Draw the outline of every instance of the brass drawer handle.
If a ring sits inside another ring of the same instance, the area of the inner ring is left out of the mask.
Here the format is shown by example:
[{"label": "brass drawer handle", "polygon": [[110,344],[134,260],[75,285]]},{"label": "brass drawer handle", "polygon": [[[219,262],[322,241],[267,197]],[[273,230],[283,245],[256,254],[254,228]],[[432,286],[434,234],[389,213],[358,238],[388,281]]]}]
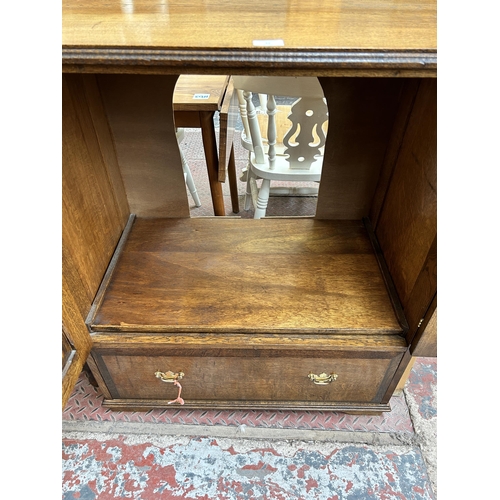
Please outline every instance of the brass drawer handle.
[{"label": "brass drawer handle", "polygon": [[160,372],[158,369],[155,373],[156,378],[158,378],[164,382],[172,383],[179,388],[177,398],[168,402],[167,404],[171,404],[178,403],[184,406],[185,402],[181,397],[182,385],[177,381],[184,377],[184,373],[181,371],[177,373],[170,371],[164,372]]},{"label": "brass drawer handle", "polygon": [[338,375],[334,373],[329,374],[323,373],[319,375],[313,374],[312,372],[308,374],[308,378],[313,381],[314,384],[321,385],[325,385],[329,384],[337,379]]},{"label": "brass drawer handle", "polygon": [[171,383],[175,383],[176,380],[180,380],[184,377],[184,373],[182,371],[177,373],[170,371],[164,372],[160,372],[158,369],[155,373],[156,378],[158,378],[162,380],[160,381]]}]

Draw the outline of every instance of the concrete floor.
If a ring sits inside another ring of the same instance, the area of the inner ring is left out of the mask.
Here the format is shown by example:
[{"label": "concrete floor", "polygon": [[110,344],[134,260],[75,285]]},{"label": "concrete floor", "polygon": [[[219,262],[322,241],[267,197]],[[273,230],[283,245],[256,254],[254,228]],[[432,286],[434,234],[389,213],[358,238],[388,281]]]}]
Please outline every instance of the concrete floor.
[{"label": "concrete floor", "polygon": [[[433,499],[437,498],[436,447],[437,403],[436,399],[437,363],[435,358],[417,358],[402,395],[391,400],[392,411],[382,417],[362,416],[355,417],[333,412],[275,412],[276,419],[261,412],[213,412],[206,421],[206,412],[179,409],[155,410],[148,412],[113,412],[101,407],[102,397],[83,374],[63,414],[63,500],[131,498],[144,500],[181,498],[206,499]],[[410,426],[406,424],[406,408]],[[233,419],[228,426],[228,415]]]}]

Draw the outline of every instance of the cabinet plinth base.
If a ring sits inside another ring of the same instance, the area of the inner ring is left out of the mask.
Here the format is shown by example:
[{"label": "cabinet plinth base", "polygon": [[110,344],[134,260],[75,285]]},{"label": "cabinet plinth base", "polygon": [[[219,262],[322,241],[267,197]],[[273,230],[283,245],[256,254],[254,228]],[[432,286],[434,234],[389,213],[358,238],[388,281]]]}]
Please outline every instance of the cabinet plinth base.
[{"label": "cabinet plinth base", "polygon": [[370,415],[376,415],[392,410],[389,404],[327,404],[315,403],[296,401],[282,401],[273,403],[269,402],[249,402],[235,401],[193,402],[182,405],[169,405],[166,400],[149,400],[121,399],[103,400],[103,406],[117,411],[148,411],[152,409],[200,409],[239,410],[267,410],[300,411],[334,411],[357,415],[369,414]]}]

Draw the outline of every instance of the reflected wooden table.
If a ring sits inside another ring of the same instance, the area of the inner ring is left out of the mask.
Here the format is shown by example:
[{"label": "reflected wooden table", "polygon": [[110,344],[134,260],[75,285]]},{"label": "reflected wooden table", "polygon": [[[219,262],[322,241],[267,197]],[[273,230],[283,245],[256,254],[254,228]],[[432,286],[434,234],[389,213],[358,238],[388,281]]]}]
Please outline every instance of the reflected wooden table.
[{"label": "reflected wooden table", "polygon": [[225,174],[220,180],[220,171],[228,169],[233,213],[238,213],[239,209],[233,156],[232,162],[226,161],[225,148],[220,158],[221,166],[219,162],[214,117],[215,112],[220,112],[228,89],[229,76],[223,75],[181,75],[177,81],[173,97],[174,120],[177,128],[201,128],[202,138],[214,210],[214,214],[218,216],[225,216],[225,209],[221,182],[225,182]]}]

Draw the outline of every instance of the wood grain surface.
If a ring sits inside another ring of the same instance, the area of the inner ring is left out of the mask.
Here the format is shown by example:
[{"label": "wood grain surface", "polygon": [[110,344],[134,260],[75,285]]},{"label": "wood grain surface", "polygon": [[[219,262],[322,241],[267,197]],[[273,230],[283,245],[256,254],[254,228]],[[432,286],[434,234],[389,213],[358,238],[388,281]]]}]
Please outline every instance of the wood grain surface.
[{"label": "wood grain surface", "polygon": [[181,111],[218,111],[221,107],[228,82],[230,76],[222,75],[180,75],[176,83],[173,98],[173,106],[174,112]]},{"label": "wood grain surface", "polygon": [[193,68],[216,66],[247,68],[254,72],[263,70],[262,63],[269,68],[302,68],[307,65],[320,69],[337,68],[375,68],[390,70],[411,70],[422,73],[429,69],[435,74],[437,41],[436,32],[436,0],[363,0],[355,1],[329,0],[319,1],[289,0],[242,2],[223,0],[137,0],[133,2],[86,0],[63,0],[62,30],[63,62],[78,64],[104,64],[111,61],[122,66],[118,71],[125,71],[122,65],[135,64],[150,67],[172,65],[184,66],[182,73],[189,73],[185,66],[192,64]]},{"label": "wood grain surface", "polygon": [[62,298],[62,312],[63,334],[71,344],[73,354],[63,369],[62,378],[62,408],[64,408],[69,398],[87,357],[90,352],[92,344],[91,338],[85,324],[73,295],[73,291],[63,275]]},{"label": "wood grain surface", "polygon": [[404,137],[421,79],[415,78],[408,78],[403,80],[402,84],[401,93],[396,114],[392,128],[391,136],[386,150],[375,193],[371,203],[369,218],[374,227],[376,227],[380,213],[388,187],[390,183],[401,146],[402,141]]},{"label": "wood grain surface", "polygon": [[[420,84],[397,157],[389,186],[386,193],[375,231],[405,311],[411,307],[420,309],[420,313],[424,314],[435,294],[437,285],[436,266],[436,251],[431,248],[437,246],[436,236],[437,232],[437,86],[435,80],[423,80]],[[417,283],[425,294],[417,301],[410,300]],[[418,280],[423,271],[426,276],[425,281]],[[418,323],[420,317],[415,317],[413,323]]]},{"label": "wood grain surface", "polygon": [[[126,201],[122,194],[123,188],[118,192],[109,171],[107,159],[103,149],[109,146],[96,132],[95,115],[90,110],[91,104],[81,75],[65,75],[63,82],[63,155],[62,161],[63,201],[62,206],[63,222],[63,262],[74,269],[65,269],[67,278],[73,275],[75,283],[79,278],[86,297],[85,303],[79,303],[80,309],[89,309],[127,219],[125,215],[128,211]],[[78,292],[74,292],[83,300],[84,295]]]},{"label": "wood grain surface", "polygon": [[91,338],[84,322],[128,216],[128,205],[118,168],[108,123],[103,108],[97,84],[93,75],[64,75],[62,93],[63,103],[62,126],[62,186],[63,190],[62,213],[62,268],[63,273],[62,314],[63,329],[75,352],[63,374],[63,408],[68,398],[91,348]]},{"label": "wood grain surface", "polygon": [[256,332],[359,333],[397,334],[402,331],[395,314],[368,237],[361,221],[319,221],[311,219],[277,219],[260,221],[240,219],[136,219],[93,322],[93,331],[113,330],[130,331]]},{"label": "wood grain surface", "polygon": [[[134,405],[139,400],[149,400],[149,406],[162,407],[162,400],[173,399],[178,391],[175,387],[161,382],[154,375],[157,370],[164,371],[183,372],[182,385],[187,407],[201,407],[209,405],[220,408],[226,405],[235,408],[250,403],[260,408],[285,401],[290,405],[293,400],[296,408],[305,405],[329,407],[333,404],[380,403],[407,348],[405,340],[401,336],[373,335],[362,336],[350,335],[245,335],[241,334],[221,335],[188,334],[180,335],[100,332],[94,336],[93,359],[110,394],[109,398],[130,400],[125,405]],[[309,374],[334,373],[338,375],[337,380],[326,386],[317,386],[308,378]]]},{"label": "wood grain surface", "polygon": [[293,351],[299,355],[306,351],[320,353],[324,351],[347,352],[356,351],[359,358],[361,351],[368,357],[380,357],[385,351],[398,352],[405,352],[407,345],[405,339],[398,335],[379,335],[373,334],[364,336],[344,334],[319,335],[265,334],[248,335],[244,334],[223,334],[225,335],[195,333],[191,334],[173,333],[169,334],[160,332],[154,333],[127,332],[119,331],[102,331],[92,333],[93,346],[95,350],[110,350],[115,354],[131,355],[139,353],[151,355],[164,355],[168,353],[192,352],[205,348],[212,351],[231,352],[235,355],[246,350],[262,351],[275,351],[274,356],[279,356],[281,352],[286,352],[291,356]]},{"label": "wood grain surface", "polygon": [[[333,352],[324,352],[323,356],[299,355],[290,360],[285,351],[274,357],[264,357],[260,351],[251,351],[243,355],[229,356],[203,349],[197,353],[177,355],[174,350],[168,355],[161,356],[131,355],[114,355],[110,353],[98,353],[98,364],[113,398],[174,399],[177,395],[177,388],[172,384],[162,382],[154,376],[156,370],[177,372],[182,371],[185,375],[181,381],[183,399],[190,400],[276,401],[285,400],[312,401],[316,402],[337,401],[380,402],[390,380],[386,375],[388,371],[392,375],[403,353],[387,352],[371,359],[363,352],[353,353],[350,357]],[[309,373],[320,374],[325,373],[338,375],[337,380],[325,386],[316,385],[308,377]]]},{"label": "wood grain surface", "polygon": [[327,101],[329,116],[328,132],[325,147],[321,180],[315,217],[325,219],[356,219],[368,216],[396,116],[401,89],[404,80],[384,78],[319,78]]},{"label": "wood grain surface", "polygon": [[[318,207],[325,219],[358,219],[372,212],[379,240],[396,287],[413,326],[423,312],[431,325],[435,295],[436,194],[435,171],[435,89],[429,80],[437,76],[436,0],[285,0],[244,3],[227,0],[137,0],[131,1],[63,0],[62,36],[64,73],[99,73],[63,80],[63,324],[76,353],[63,381],[63,405],[86,359],[91,342],[83,321],[130,211],[152,217],[189,217],[172,116],[172,93],[177,74],[245,75],[254,74],[370,77],[357,82],[331,78],[324,85],[337,142],[327,145],[328,166]],[[160,230],[164,220],[138,220],[93,324],[103,330],[93,335],[96,342],[115,342],[116,352],[108,352],[107,365],[116,365],[121,377],[136,377],[132,384],[139,384],[142,376],[128,375],[124,349],[154,346],[160,332],[176,333],[178,352],[192,361],[196,350],[207,364],[214,354],[228,353],[238,343],[237,332],[254,340],[247,354],[260,352],[257,341],[274,332],[285,338],[274,356],[263,356],[262,373],[273,379],[289,367],[279,353],[308,362],[339,356],[356,382],[345,386],[345,399],[301,396],[300,391],[272,387],[271,381],[262,382],[267,395],[262,407],[384,409],[411,356],[401,356],[406,344],[362,222],[305,220],[288,225],[274,221],[226,221],[223,229],[207,221],[189,222],[172,219]],[[403,92],[402,113],[394,114],[399,95],[396,83],[373,82],[381,77],[423,77],[413,94]],[[229,401],[220,393],[216,407],[259,406],[259,395]],[[203,347],[189,341],[188,332],[203,332],[221,340],[222,344]],[[435,347],[435,335],[417,333],[415,350]],[[148,401],[134,396],[125,406],[165,405],[165,394]],[[114,379],[102,377],[93,357],[90,362],[107,399]],[[228,356],[228,365],[238,373],[253,373],[250,366],[238,372],[238,356]],[[345,339],[330,349],[316,335],[332,341],[337,334]],[[212,184],[225,178],[225,168],[211,173]],[[299,353],[308,343],[293,336],[299,333],[311,340],[307,355]],[[130,358],[156,358],[157,354],[135,352]],[[216,148],[212,137],[205,144],[215,159]],[[230,163],[231,149],[226,146],[223,165]],[[205,398],[196,404],[210,408],[214,403]],[[388,341],[402,342],[397,348]]]},{"label": "wood grain surface", "polygon": [[177,78],[168,76],[156,75],[99,75],[98,80],[115,145],[119,165],[131,212],[139,215],[151,217],[189,217],[189,207],[177,138],[176,139],[172,107],[172,97]]}]

